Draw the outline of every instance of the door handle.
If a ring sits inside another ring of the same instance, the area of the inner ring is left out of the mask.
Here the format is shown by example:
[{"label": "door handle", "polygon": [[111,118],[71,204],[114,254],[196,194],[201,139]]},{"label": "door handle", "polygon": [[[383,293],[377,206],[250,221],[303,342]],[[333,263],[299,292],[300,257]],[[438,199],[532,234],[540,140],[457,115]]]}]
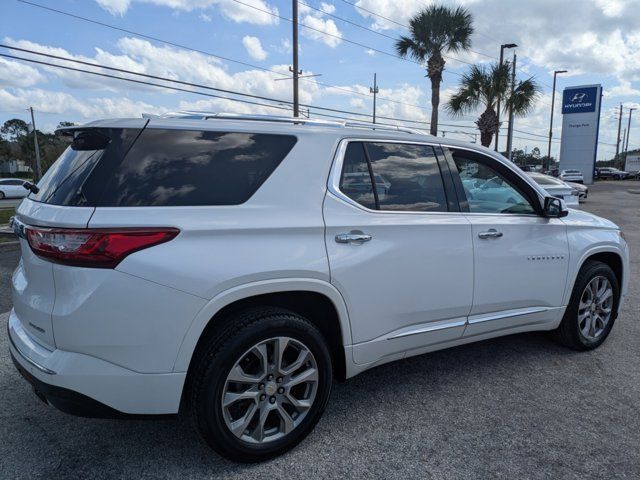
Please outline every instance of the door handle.
[{"label": "door handle", "polygon": [[478,237],[481,239],[499,238],[503,236],[503,233],[498,231],[492,228],[487,231],[478,233]]},{"label": "door handle", "polygon": [[371,240],[372,236],[364,233],[358,230],[352,230],[351,232],[339,234],[335,236],[335,241],[338,243],[349,244],[360,245]]}]

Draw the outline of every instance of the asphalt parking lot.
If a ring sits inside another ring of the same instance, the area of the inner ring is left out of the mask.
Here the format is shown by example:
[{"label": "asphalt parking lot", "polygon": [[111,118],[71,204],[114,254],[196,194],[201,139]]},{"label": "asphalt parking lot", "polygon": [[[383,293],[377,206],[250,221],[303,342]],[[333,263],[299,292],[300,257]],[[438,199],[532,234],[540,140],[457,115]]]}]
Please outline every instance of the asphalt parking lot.
[{"label": "asphalt parking lot", "polygon": [[[82,419],[66,415],[42,404],[14,369],[9,358],[4,314],[0,318],[0,478],[184,478],[417,478],[625,478],[640,479],[640,194],[629,193],[629,189],[640,191],[640,181],[596,183],[582,208],[611,219],[623,227],[632,251],[630,296],[607,342],[595,352],[577,353],[558,346],[541,333],[516,335],[442,351],[378,367],[334,387],[328,410],[314,431],[295,451],[269,462],[256,465],[238,465],[222,460],[205,446],[182,416],[143,421]],[[17,260],[17,253],[0,255],[1,296],[7,296],[8,273]]]}]

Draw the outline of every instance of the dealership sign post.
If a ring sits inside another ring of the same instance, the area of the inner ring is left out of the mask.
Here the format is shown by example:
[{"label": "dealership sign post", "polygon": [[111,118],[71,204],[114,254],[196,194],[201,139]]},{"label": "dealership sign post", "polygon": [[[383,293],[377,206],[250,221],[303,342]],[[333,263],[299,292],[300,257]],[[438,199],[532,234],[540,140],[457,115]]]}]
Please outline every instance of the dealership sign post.
[{"label": "dealership sign post", "polygon": [[576,169],[583,173],[585,183],[590,184],[593,180],[597,149],[602,89],[601,85],[588,85],[584,86],[568,87],[563,91],[562,106],[563,122],[560,155],[560,170]]}]

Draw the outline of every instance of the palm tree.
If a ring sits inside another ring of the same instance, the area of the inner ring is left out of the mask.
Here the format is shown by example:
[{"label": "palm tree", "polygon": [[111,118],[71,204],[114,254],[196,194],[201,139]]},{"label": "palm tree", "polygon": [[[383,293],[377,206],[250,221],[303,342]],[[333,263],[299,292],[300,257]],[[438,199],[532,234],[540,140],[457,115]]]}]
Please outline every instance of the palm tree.
[{"label": "palm tree", "polygon": [[427,62],[427,75],[431,82],[431,102],[432,106],[430,132],[433,136],[437,135],[438,119],[438,109],[440,98],[440,86],[445,65],[444,54],[468,50],[471,45],[471,36],[474,31],[471,12],[462,7],[451,8],[446,6],[431,5],[416,14],[409,22],[410,37],[401,36],[395,45],[397,53],[403,58],[410,57],[419,62]]},{"label": "palm tree", "polygon": [[523,116],[531,110],[541,90],[539,86],[532,77],[521,81],[517,79],[511,96],[511,82],[510,78],[511,62],[505,62],[501,66],[497,63],[488,66],[482,65],[473,65],[462,77],[458,91],[451,97],[446,107],[449,113],[455,116],[460,116],[477,110],[482,105],[485,109],[476,122],[481,136],[481,144],[486,147],[490,146],[493,136],[500,127],[497,116],[496,107],[499,98],[504,108],[504,112],[508,112],[511,107],[515,116]]}]

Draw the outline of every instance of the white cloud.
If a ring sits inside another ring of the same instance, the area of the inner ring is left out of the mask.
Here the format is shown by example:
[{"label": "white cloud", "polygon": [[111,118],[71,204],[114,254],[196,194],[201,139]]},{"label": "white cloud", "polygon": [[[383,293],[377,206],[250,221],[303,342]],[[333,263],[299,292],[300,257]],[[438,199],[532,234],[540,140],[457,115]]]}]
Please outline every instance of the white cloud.
[{"label": "white cloud", "polygon": [[264,50],[260,41],[257,37],[253,36],[246,36],[241,40],[244,46],[251,58],[261,61],[267,59],[268,53]]},{"label": "white cloud", "polygon": [[23,110],[27,104],[40,113],[54,113],[63,116],[80,117],[84,119],[89,119],[111,117],[139,117],[143,113],[163,113],[166,109],[156,107],[144,102],[131,100],[125,97],[112,98],[100,97],[87,100],[81,100],[70,94],[63,92],[39,89],[0,89],[0,103],[6,110]]},{"label": "white cloud", "polygon": [[113,15],[124,15],[131,5],[132,1],[137,1],[143,3],[149,3],[170,8],[176,11],[190,11],[210,8],[216,6],[225,17],[236,22],[243,22],[260,25],[269,25],[278,23],[278,18],[273,15],[278,15],[278,9],[269,5],[265,0],[244,0],[242,2],[252,6],[243,5],[232,0],[95,0],[99,5]]},{"label": "white cloud", "polygon": [[321,41],[333,49],[341,43],[342,34],[332,19],[324,19],[310,14],[305,16],[301,20],[302,23],[312,28],[303,27],[301,30],[302,35],[317,41]]},{"label": "white cloud", "polygon": [[38,83],[45,81],[45,77],[37,69],[23,63],[17,61],[0,58],[0,86],[25,87],[29,87]]},{"label": "white cloud", "polygon": [[631,96],[640,96],[640,89],[632,87],[631,82],[625,80],[621,80],[619,84],[613,87],[614,88],[605,89],[603,93],[604,97],[609,98]]},{"label": "white cloud", "polygon": [[335,13],[336,9],[335,5],[324,2],[321,2],[321,10],[326,13],[331,14]]},{"label": "white cloud", "polygon": [[212,17],[210,15],[203,13],[202,12],[199,16],[199,18],[205,22],[209,23],[212,21]]},{"label": "white cloud", "polygon": [[95,0],[99,5],[113,15],[117,15],[122,16],[126,13],[130,5],[130,0]]},{"label": "white cloud", "polygon": [[292,53],[292,45],[290,40],[286,38],[282,39],[281,38],[281,43],[279,49],[282,53],[286,53],[288,54]]},{"label": "white cloud", "polygon": [[371,49],[367,49],[366,51],[365,49],[365,53],[370,56],[374,56],[376,52],[374,51],[376,50]]},{"label": "white cloud", "polygon": [[[567,69],[573,74],[587,73],[616,76],[618,80],[640,81],[640,12],[637,0],[596,0],[572,1],[538,0],[534,1],[474,0],[464,0],[459,2],[470,10],[473,16],[476,33],[473,38],[473,50],[498,57],[500,42],[514,42],[518,44],[518,56],[528,58],[533,64],[546,70]],[[372,28],[393,30],[406,35],[406,30],[394,22],[406,25],[412,15],[429,3],[422,0],[357,0],[356,5],[389,18],[392,22],[358,9],[353,10],[372,22]],[[477,55],[456,53],[454,57],[471,61],[487,61],[491,59]],[[448,65],[455,66],[456,62],[447,60]]]}]

